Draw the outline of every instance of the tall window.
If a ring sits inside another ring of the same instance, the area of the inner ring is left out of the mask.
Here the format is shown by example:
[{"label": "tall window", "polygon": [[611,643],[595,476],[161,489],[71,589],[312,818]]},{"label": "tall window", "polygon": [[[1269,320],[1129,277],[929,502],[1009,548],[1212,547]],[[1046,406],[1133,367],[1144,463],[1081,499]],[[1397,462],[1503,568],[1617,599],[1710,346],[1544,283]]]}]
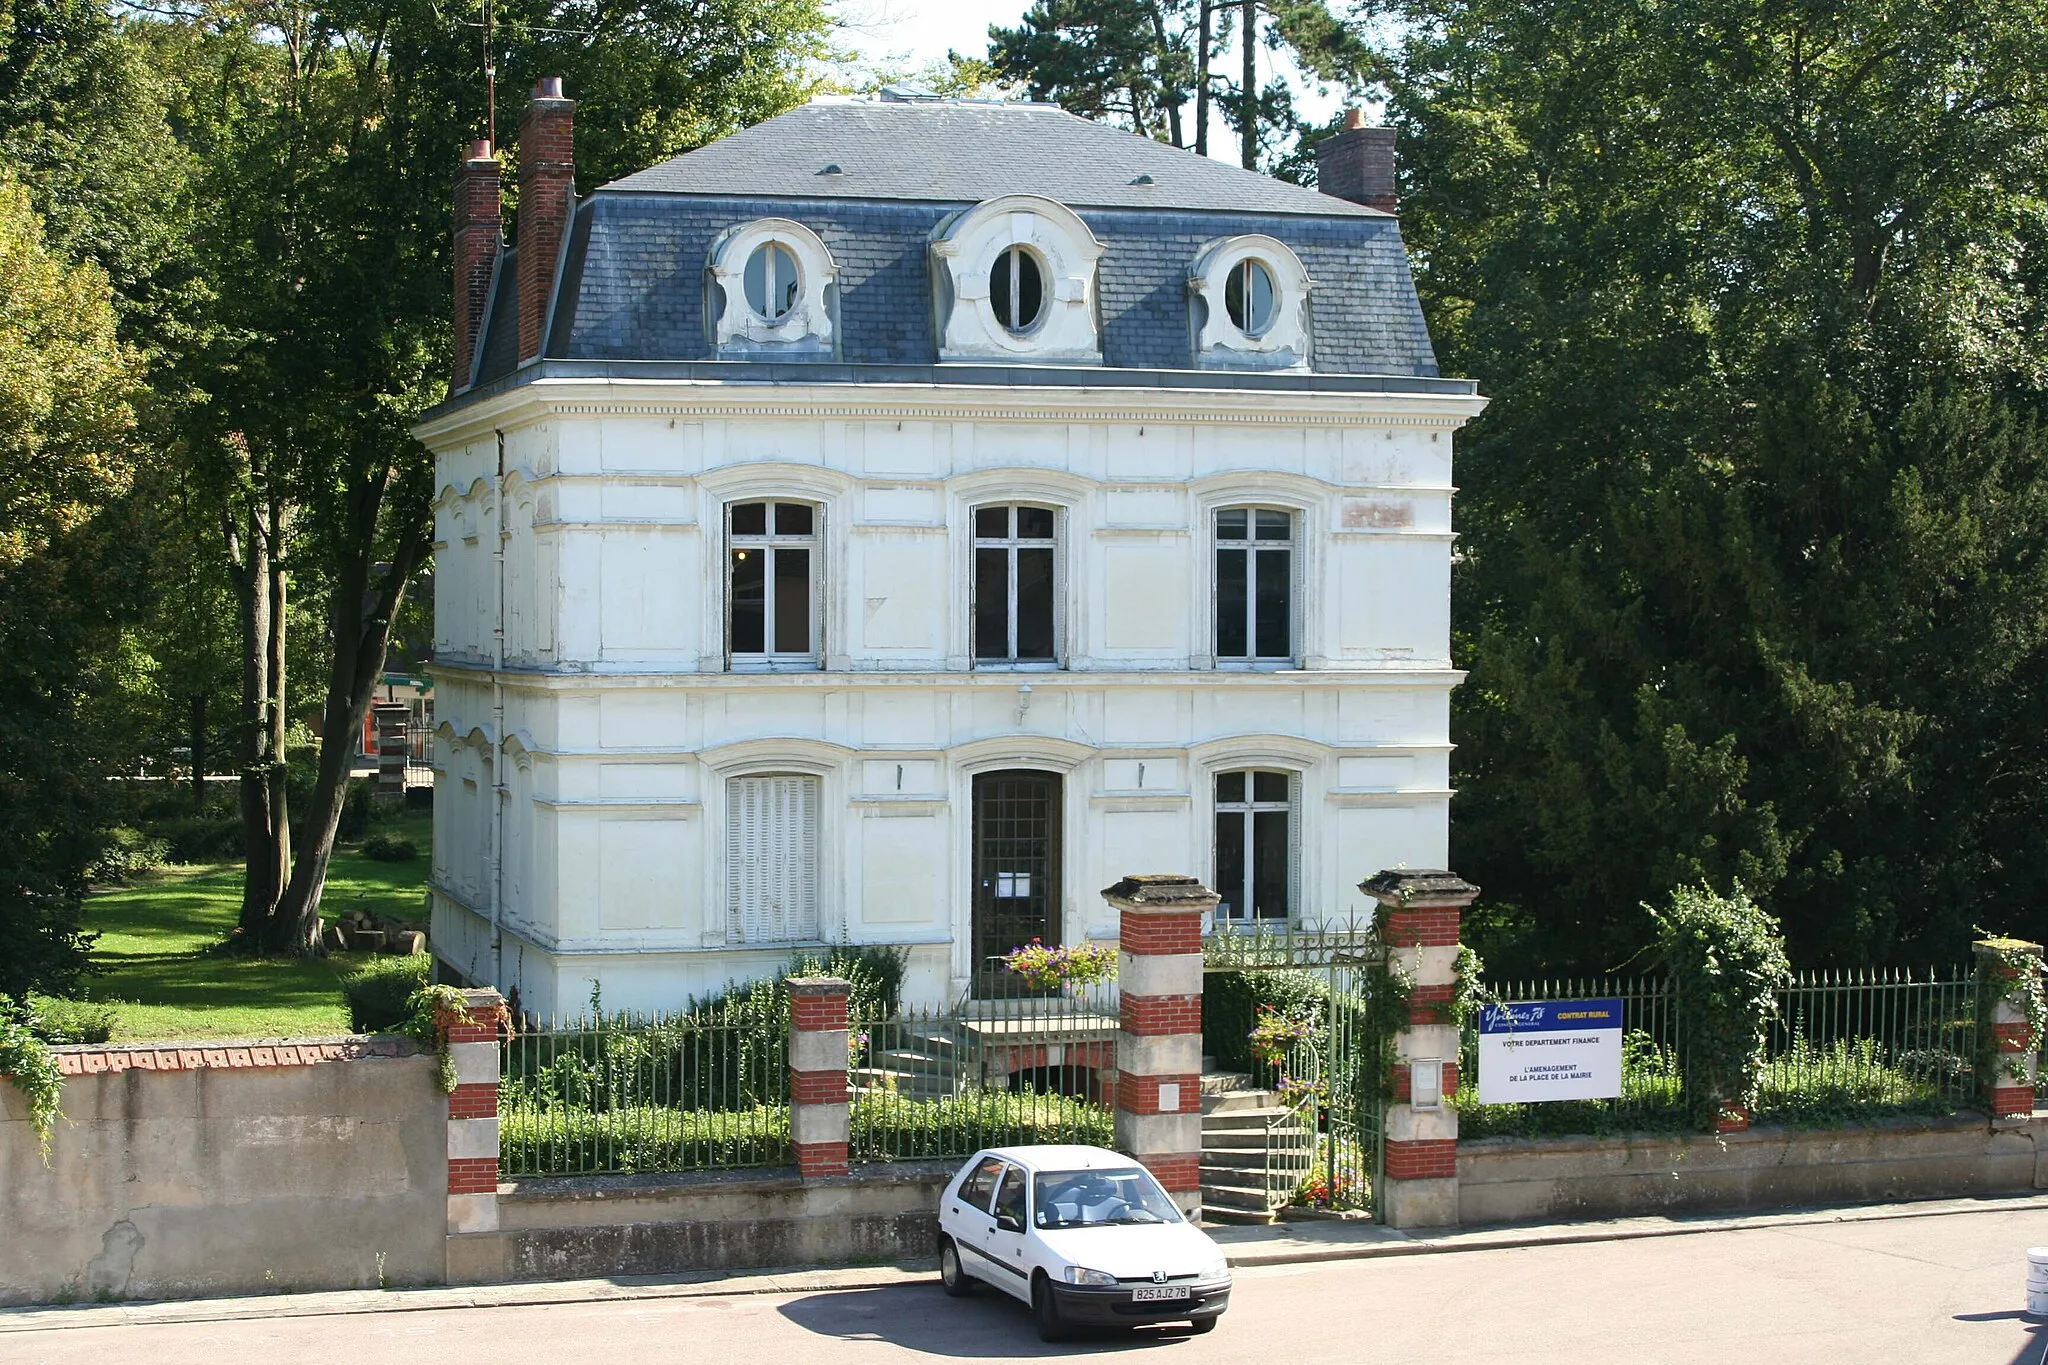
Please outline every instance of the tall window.
[{"label": "tall window", "polygon": [[1282,663],[1293,658],[1292,601],[1293,565],[1291,512],[1254,508],[1227,508],[1215,512],[1216,570],[1216,656],[1221,661]]},{"label": "tall window", "polygon": [[727,786],[728,851],[727,858],[728,941],[734,943],[781,943],[817,940],[819,933],[817,853],[818,845],[819,779],[803,775],[772,774],[729,779]]},{"label": "tall window", "polygon": [[1292,907],[1293,859],[1293,776],[1281,771],[1248,770],[1217,773],[1215,780],[1215,886],[1221,898],[1216,913],[1220,919],[1289,919]]},{"label": "tall window", "polygon": [[731,504],[728,510],[729,591],[728,598],[728,651],[736,663],[803,665],[815,663],[817,651],[817,597],[816,586],[818,509],[809,504],[794,502],[751,502]]},{"label": "tall window", "polygon": [[1017,505],[980,507],[974,510],[973,649],[978,663],[1054,662],[1056,655],[1056,555],[1057,513],[1051,508]]}]

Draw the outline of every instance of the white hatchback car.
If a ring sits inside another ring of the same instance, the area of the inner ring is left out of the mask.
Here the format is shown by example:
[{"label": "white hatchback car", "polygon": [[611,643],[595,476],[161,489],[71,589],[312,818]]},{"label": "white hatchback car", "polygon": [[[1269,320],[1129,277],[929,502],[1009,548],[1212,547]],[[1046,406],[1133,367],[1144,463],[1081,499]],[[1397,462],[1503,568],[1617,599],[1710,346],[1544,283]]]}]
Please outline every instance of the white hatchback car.
[{"label": "white hatchback car", "polygon": [[1196,1332],[1211,1331],[1228,1304],[1232,1283],[1225,1256],[1208,1236],[1184,1218],[1154,1178],[1130,1157],[1096,1147],[1045,1145],[990,1149],[971,1158],[944,1190],[939,1211],[941,1280],[949,1295],[968,1295],[977,1281],[992,1285],[1032,1306],[1041,1338],[1058,1341],[1074,1326],[1129,1326],[1186,1320]]}]

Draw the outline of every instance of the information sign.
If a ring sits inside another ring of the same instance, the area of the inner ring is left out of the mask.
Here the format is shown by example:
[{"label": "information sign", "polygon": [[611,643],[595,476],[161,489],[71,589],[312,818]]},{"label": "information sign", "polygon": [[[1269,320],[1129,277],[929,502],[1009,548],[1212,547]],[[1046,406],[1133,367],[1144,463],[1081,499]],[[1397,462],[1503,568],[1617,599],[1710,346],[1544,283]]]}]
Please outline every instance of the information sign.
[{"label": "information sign", "polygon": [[1479,1042],[1479,1100],[1485,1104],[1523,1103],[1619,1097],[1621,1092],[1623,1016],[1621,999],[1530,1002],[1481,1006]]}]

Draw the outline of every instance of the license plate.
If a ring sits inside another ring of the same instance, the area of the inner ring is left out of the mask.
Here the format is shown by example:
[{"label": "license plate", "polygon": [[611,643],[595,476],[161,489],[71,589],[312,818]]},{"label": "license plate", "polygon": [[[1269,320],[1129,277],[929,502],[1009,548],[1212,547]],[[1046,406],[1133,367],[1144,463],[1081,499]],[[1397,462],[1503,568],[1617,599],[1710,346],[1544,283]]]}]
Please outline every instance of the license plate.
[{"label": "license plate", "polygon": [[1167,1302],[1187,1300],[1190,1296],[1188,1287],[1173,1285],[1161,1286],[1157,1285],[1135,1286],[1132,1292],[1134,1302]]}]

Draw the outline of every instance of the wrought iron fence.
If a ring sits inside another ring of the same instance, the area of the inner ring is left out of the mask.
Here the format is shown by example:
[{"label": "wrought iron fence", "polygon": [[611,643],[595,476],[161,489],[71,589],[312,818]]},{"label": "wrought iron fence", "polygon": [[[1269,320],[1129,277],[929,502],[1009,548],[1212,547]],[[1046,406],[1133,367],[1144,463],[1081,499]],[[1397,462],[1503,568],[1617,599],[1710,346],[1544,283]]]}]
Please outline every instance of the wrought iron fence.
[{"label": "wrought iron fence", "polygon": [[1111,1146],[1114,1100],[1104,1076],[1114,1072],[1120,1019],[1118,994],[1113,982],[1035,990],[1013,975],[991,970],[980,976],[975,993],[947,1008],[897,1010],[886,1017],[852,1020],[850,1159],[855,1163],[967,1157],[983,1147],[1020,1143],[1069,1142]]},{"label": "wrought iron fence", "polygon": [[504,1045],[500,1094],[500,1171],[505,1176],[671,1171],[780,1165],[791,1161],[786,1017],[771,990],[744,996],[721,1008],[666,1014],[596,1014],[567,1019],[528,1017]]},{"label": "wrought iron fence", "polygon": [[[1768,1044],[1755,1121],[1807,1123],[1906,1113],[1946,1113],[1969,1104],[1974,1094],[1975,978],[1970,969],[1855,968],[1799,972],[1780,993]],[[1547,979],[1489,984],[1488,995],[1504,1003],[1546,1000],[1620,998],[1624,1024],[1622,1095],[1618,1099],[1484,1106],[1478,1103],[1477,1035],[1469,1027],[1464,1040],[1459,1098],[1461,1137],[1684,1130],[1694,1126],[1685,1085],[1685,1045],[1674,984],[1663,977],[1639,976]]]}]

